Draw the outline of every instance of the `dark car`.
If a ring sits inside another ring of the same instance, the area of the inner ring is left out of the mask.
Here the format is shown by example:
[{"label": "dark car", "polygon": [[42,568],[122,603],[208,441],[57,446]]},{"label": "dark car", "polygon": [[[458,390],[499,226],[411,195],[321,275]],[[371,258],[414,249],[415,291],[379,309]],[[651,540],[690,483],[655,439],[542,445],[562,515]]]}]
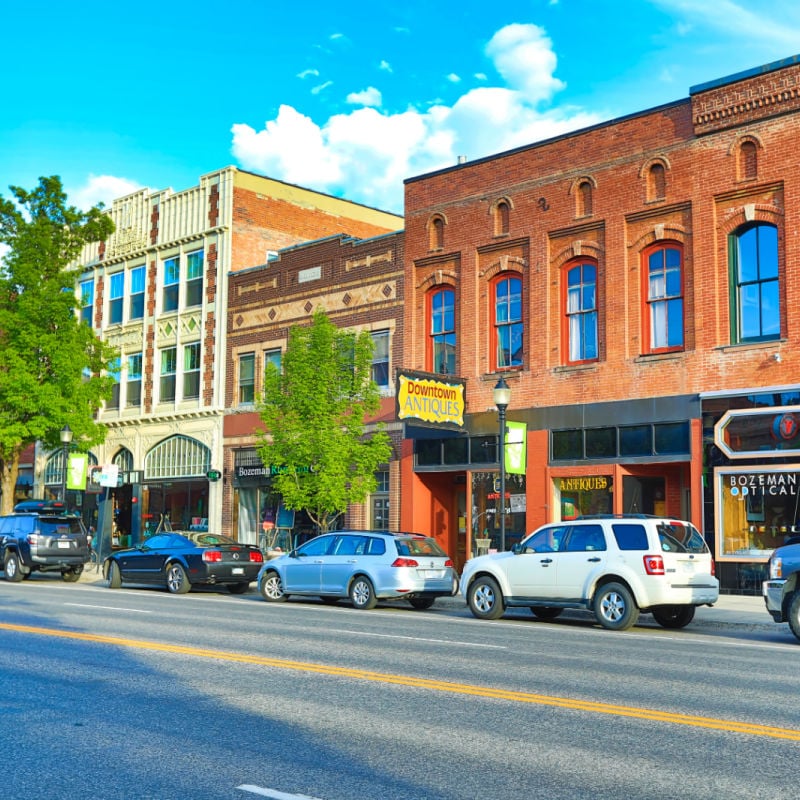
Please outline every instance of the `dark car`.
[{"label": "dark car", "polygon": [[233,594],[245,593],[255,579],[264,560],[262,552],[254,545],[242,544],[224,535],[199,531],[195,532],[167,532],[156,534],[137,547],[114,552],[104,560],[104,574],[109,588],[116,589],[124,582],[165,586],[172,594],[185,594],[195,585],[224,585]]},{"label": "dark car", "polygon": [[90,548],[88,534],[80,518],[66,514],[62,503],[47,504],[36,500],[35,510],[20,511],[0,517],[0,563],[3,567],[6,581],[17,582],[29,577],[33,572],[60,572],[65,581],[74,582],[78,580],[86,563],[90,560]]}]

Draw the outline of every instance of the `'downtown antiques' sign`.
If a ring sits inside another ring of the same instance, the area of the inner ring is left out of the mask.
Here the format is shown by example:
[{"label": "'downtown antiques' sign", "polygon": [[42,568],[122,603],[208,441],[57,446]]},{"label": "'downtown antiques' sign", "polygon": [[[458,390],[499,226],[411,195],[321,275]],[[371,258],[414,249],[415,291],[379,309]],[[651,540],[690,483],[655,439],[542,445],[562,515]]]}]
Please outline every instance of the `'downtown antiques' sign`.
[{"label": "'downtown antiques' sign", "polygon": [[456,378],[445,379],[437,374],[402,372],[398,374],[396,391],[397,403],[397,417],[401,420],[414,420],[430,425],[448,427],[464,427],[465,395],[465,382]]}]

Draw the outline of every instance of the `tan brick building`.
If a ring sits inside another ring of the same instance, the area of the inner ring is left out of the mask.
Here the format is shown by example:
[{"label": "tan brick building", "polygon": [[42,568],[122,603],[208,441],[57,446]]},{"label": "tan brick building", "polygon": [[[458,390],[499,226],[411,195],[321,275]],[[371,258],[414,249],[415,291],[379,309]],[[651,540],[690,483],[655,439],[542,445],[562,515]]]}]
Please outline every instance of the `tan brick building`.
[{"label": "tan brick building", "polygon": [[[224,481],[209,480],[207,473],[223,470],[223,420],[226,409],[226,380],[228,275],[262,263],[282,248],[326,236],[374,237],[402,228],[402,217],[230,167],[201,175],[198,185],[182,192],[142,190],[114,201],[109,211],[117,228],[107,241],[86,247],[80,259],[79,302],[83,316],[103,338],[120,348],[116,393],[99,415],[108,428],[107,441],[90,455],[92,462],[117,465],[135,481],[115,492],[120,534],[137,540],[144,526],[156,524],[162,514],[168,514],[174,526],[194,525],[222,529]],[[60,486],[63,454],[59,451],[39,457],[36,472],[37,484]],[[72,501],[91,505],[93,498],[76,493]],[[141,523],[135,508],[143,510]]]},{"label": "tan brick building", "polygon": [[[321,307],[337,327],[370,332],[374,340],[373,375],[382,392],[382,405],[378,417],[391,437],[395,456],[379,473],[379,489],[365,504],[349,508],[343,524],[358,528],[399,529],[399,447],[402,429],[395,420],[393,371],[401,364],[403,351],[402,329],[404,236],[402,231],[362,240],[342,234],[280,250],[268,263],[231,273],[228,279],[228,312],[224,436],[224,464],[223,529],[234,531],[240,540],[258,544],[263,522],[272,526],[281,521],[280,498],[272,492],[268,465],[262,464],[257,452],[254,432],[261,424],[255,407],[262,388],[266,361],[280,362],[292,326],[309,324],[314,311]],[[294,521],[295,534],[303,534],[303,526],[299,516]]]},{"label": "tan brick building", "polygon": [[527,425],[525,474],[509,474],[504,505],[508,546],[543,522],[589,513],[659,513],[693,519],[714,549],[724,590],[755,590],[768,552],[800,523],[800,439],[794,439],[800,427],[800,318],[797,313],[800,285],[800,63],[794,58],[691,88],[689,98],[560,137],[405,181],[406,249],[405,368],[466,381],[466,417],[461,435],[406,439],[403,446],[401,528],[433,531],[461,563],[473,549],[475,536],[486,535],[499,547],[497,415],[491,392],[501,376],[512,389],[508,420]]}]

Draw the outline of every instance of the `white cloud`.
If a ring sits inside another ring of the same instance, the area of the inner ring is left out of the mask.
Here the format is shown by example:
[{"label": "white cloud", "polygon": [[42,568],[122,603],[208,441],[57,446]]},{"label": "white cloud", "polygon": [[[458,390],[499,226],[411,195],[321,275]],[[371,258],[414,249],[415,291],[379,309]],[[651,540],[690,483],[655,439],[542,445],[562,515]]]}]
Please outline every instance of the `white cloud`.
[{"label": "white cloud", "polygon": [[312,94],[316,95],[322,92],[330,86],[332,85],[333,81],[327,81],[323,83],[312,88],[311,91]]},{"label": "white cloud", "polygon": [[458,75],[454,73],[451,73],[446,76],[447,80],[452,83],[458,83],[462,80],[461,79]]},{"label": "white cloud", "polygon": [[297,78],[304,79],[308,77],[318,77],[320,72],[316,69],[307,69],[297,74]]},{"label": "white cloud", "polygon": [[76,187],[64,187],[69,203],[82,211],[87,211],[93,206],[101,202],[107,207],[111,206],[114,199],[119,198],[144,188],[139,184],[128,179],[107,175],[90,175],[85,185]]},{"label": "white cloud", "polygon": [[372,86],[360,92],[350,93],[345,100],[349,104],[376,107],[380,107],[382,103],[382,96],[380,91]]},{"label": "white cloud", "polygon": [[[440,102],[423,109],[411,108],[397,113],[380,112],[373,107],[364,107],[330,117],[320,124],[290,106],[282,105],[276,118],[268,120],[260,132],[245,123],[232,126],[232,154],[244,168],[399,213],[403,207],[403,179],[456,163],[460,154],[471,160],[537,141],[598,122],[598,116],[581,111],[549,110],[543,107],[564,85],[554,74],[557,60],[545,31],[534,25],[514,25],[500,29],[486,46],[486,52],[506,85],[468,89],[451,106]],[[349,96],[348,101],[369,99],[368,92],[380,93],[372,88]]]},{"label": "white cloud", "polygon": [[391,73],[393,72],[391,65],[386,60],[382,60],[379,64],[379,70],[384,71]]}]

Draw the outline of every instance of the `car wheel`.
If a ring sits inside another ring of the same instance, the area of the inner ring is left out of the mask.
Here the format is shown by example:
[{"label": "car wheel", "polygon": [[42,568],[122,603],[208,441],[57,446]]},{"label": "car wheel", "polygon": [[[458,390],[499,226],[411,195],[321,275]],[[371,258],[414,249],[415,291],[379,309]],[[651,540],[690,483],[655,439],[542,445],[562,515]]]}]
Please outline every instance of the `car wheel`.
[{"label": "car wheel", "polygon": [[336,605],[340,598],[333,596],[321,596],[320,598],[323,604],[330,605]]},{"label": "car wheel", "polygon": [[799,641],[800,639],[800,591],[795,591],[791,598],[789,605],[787,619],[792,632]]},{"label": "car wheel", "polygon": [[247,592],[249,588],[249,582],[241,582],[237,583],[228,585],[228,591],[232,594],[243,594]]},{"label": "car wheel", "polygon": [[663,627],[673,629],[678,629],[687,626],[693,619],[695,615],[695,607],[690,605],[674,605],[658,608],[652,610],[652,614],[657,623]]},{"label": "car wheel", "polygon": [[468,590],[468,603],[473,615],[480,619],[494,620],[499,618],[505,613],[505,605],[503,597],[497,582],[489,576],[482,576],[474,580]]},{"label": "car wheel", "polygon": [[22,581],[23,577],[20,567],[20,563],[18,553],[10,552],[6,554],[4,565],[5,575],[5,579],[10,582],[18,582]]},{"label": "car wheel", "polygon": [[353,581],[350,587],[349,595],[353,605],[356,609],[363,610],[369,610],[374,608],[377,604],[377,600],[372,582],[366,576],[357,576]]},{"label": "car wheel", "polygon": [[112,560],[108,562],[106,570],[106,580],[108,588],[113,589],[119,589],[122,583],[120,570],[117,562]]},{"label": "car wheel", "polygon": [[424,597],[413,597],[408,599],[408,601],[413,608],[419,610],[425,610],[431,608],[434,604],[436,598]]},{"label": "car wheel", "polygon": [[533,614],[537,619],[548,620],[554,619],[560,616],[563,612],[562,608],[535,606],[531,606],[530,609]]},{"label": "car wheel", "polygon": [[282,582],[278,573],[274,571],[269,571],[264,577],[260,583],[260,591],[263,598],[269,602],[285,602],[288,596],[283,592]]},{"label": "car wheel", "polygon": [[81,575],[83,570],[82,566],[69,569],[62,572],[62,579],[66,582],[77,582]]},{"label": "car wheel", "polygon": [[598,589],[594,598],[593,608],[596,619],[604,627],[611,630],[626,630],[635,624],[639,616],[639,610],[630,591],[620,583],[613,582],[605,584]]},{"label": "car wheel", "polygon": [[191,585],[184,569],[180,563],[172,562],[167,566],[166,575],[166,584],[169,591],[174,594],[184,594],[190,591]]}]

